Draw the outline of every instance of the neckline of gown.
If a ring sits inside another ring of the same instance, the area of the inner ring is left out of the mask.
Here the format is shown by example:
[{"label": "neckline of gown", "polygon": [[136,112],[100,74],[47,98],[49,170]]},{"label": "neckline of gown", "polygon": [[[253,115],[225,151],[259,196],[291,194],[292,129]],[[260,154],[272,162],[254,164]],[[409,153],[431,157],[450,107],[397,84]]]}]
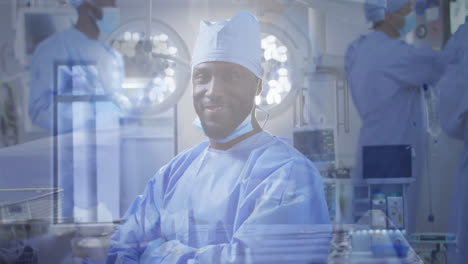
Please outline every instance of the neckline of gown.
[{"label": "neckline of gown", "polygon": [[217,153],[224,154],[238,152],[246,151],[250,151],[260,146],[266,146],[273,138],[273,136],[269,134],[269,133],[265,131],[261,131],[236,144],[232,147],[226,150],[221,150],[212,148],[208,145],[206,149],[207,152]]}]

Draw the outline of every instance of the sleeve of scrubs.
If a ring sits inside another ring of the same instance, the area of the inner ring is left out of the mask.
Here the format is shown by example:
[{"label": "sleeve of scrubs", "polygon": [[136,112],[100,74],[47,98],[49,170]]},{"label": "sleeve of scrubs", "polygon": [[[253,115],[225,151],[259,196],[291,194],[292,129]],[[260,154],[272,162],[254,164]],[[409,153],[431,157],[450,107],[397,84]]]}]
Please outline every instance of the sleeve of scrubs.
[{"label": "sleeve of scrubs", "polygon": [[[468,26],[465,20],[465,23],[461,25],[460,26],[457,30],[450,38],[446,44],[444,48],[444,51],[452,51],[461,50],[465,49],[466,45],[466,41],[468,40]],[[466,20],[468,19],[467,15]]]},{"label": "sleeve of scrubs", "polygon": [[468,109],[468,80],[467,75],[468,63],[468,59],[465,54],[459,62],[449,65],[446,72],[439,82],[437,86],[440,92],[440,96],[439,101],[441,126],[448,135],[463,140],[464,138],[466,126],[466,120]]},{"label": "sleeve of scrubs", "polygon": [[466,126],[466,115],[468,111],[468,79],[467,75],[468,59],[468,49],[466,46],[468,39],[468,25],[465,23],[459,27],[457,31],[452,36],[444,49],[456,53],[456,57],[449,64],[445,73],[437,85],[437,87],[440,92],[439,102],[441,126],[448,135],[463,140]]},{"label": "sleeve of scrubs", "polygon": [[132,204],[126,213],[124,217],[126,221],[113,236],[110,242],[110,247],[111,249],[108,254],[107,263],[123,263],[128,264],[135,263],[139,263],[140,256],[147,246],[149,242],[161,239],[160,230],[160,217],[159,212],[154,200],[155,198],[155,183],[156,177],[154,177],[147,185],[143,195],[139,196]]},{"label": "sleeve of scrubs", "polygon": [[[176,240],[166,241],[156,240],[150,243],[140,259],[140,263],[285,263],[297,261],[320,263],[325,262],[328,255],[331,233],[328,211],[324,197],[323,185],[320,176],[313,166],[307,160],[294,160],[287,163],[265,177],[253,178],[241,188],[232,240],[228,243],[213,244],[200,248],[192,248]],[[314,231],[304,232],[304,226],[315,226]]]},{"label": "sleeve of scrubs", "polygon": [[433,50],[429,48],[418,48],[408,45],[402,41],[398,43],[401,46],[397,49],[400,51],[393,54],[387,54],[394,58],[389,58],[390,65],[388,65],[384,70],[396,80],[401,83],[401,87],[416,87],[425,84],[435,84],[440,78],[444,72],[447,64],[453,57],[452,52],[442,52]]},{"label": "sleeve of scrubs", "polygon": [[53,71],[53,63],[51,60],[50,54],[41,46],[34,53],[30,68],[29,110],[29,115],[32,123],[46,130],[51,130],[52,126],[53,94],[53,80],[54,76]]}]

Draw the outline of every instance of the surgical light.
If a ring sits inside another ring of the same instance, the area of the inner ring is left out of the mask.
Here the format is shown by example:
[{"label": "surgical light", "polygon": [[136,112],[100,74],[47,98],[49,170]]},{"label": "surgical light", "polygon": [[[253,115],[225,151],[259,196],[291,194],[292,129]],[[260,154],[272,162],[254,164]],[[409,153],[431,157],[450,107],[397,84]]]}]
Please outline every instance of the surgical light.
[{"label": "surgical light", "polygon": [[153,79],[153,83],[157,85],[160,85],[162,83],[162,79],[159,77],[157,77]]},{"label": "surgical light", "polygon": [[131,32],[127,31],[124,33],[124,40],[126,41],[130,41],[132,39],[132,35]]},{"label": "surgical light", "polygon": [[268,85],[272,88],[273,87],[277,87],[278,81],[276,80],[270,80],[269,82],[268,80]]},{"label": "surgical light", "polygon": [[138,42],[140,39],[140,34],[138,32],[134,32],[133,34],[132,32],[132,36],[131,40],[135,42]]},{"label": "surgical light", "polygon": [[291,90],[291,83],[289,73],[290,63],[288,59],[289,57],[289,51],[285,44],[278,37],[273,34],[266,33],[262,33],[261,46],[263,53],[262,65],[263,71],[263,77],[264,83],[262,92],[260,96],[256,97],[255,101],[257,105],[261,105],[266,107],[266,109],[271,108],[270,109],[282,103],[284,98],[286,97]]},{"label": "surgical light", "polygon": [[172,68],[166,68],[165,70],[165,74],[168,76],[172,76],[170,77],[174,76],[175,72]]},{"label": "surgical light", "polygon": [[161,34],[160,36],[159,34],[159,39],[161,42],[165,42],[168,41],[169,38],[167,34]]},{"label": "surgical light", "polygon": [[177,48],[172,46],[171,45],[168,49],[169,54],[171,55],[175,55],[177,52]]},{"label": "surgical light", "polygon": [[113,47],[122,54],[124,61],[126,75],[123,84],[125,94],[133,98],[143,98],[147,110],[144,114],[149,115],[157,114],[170,108],[180,99],[184,92],[189,81],[190,75],[189,53],[183,41],[177,33],[170,27],[162,22],[153,19],[150,26],[148,26],[148,21],[142,20],[135,20],[124,24],[109,36],[108,40]]},{"label": "surgical light", "polygon": [[282,46],[278,47],[278,52],[282,54],[286,54],[287,52],[287,48],[285,46]]},{"label": "surgical light", "polygon": [[156,100],[157,96],[157,89],[155,89],[153,88],[150,92],[148,96],[151,101],[152,101]]},{"label": "surgical light", "polygon": [[163,94],[159,94],[158,97],[158,101],[159,103],[163,102],[165,98]]},{"label": "surgical light", "polygon": [[274,97],[272,93],[271,92],[267,94],[266,99],[267,104],[270,105],[274,103]]},{"label": "surgical light", "polygon": [[262,98],[260,96],[256,96],[255,98],[255,102],[258,106],[261,102]]},{"label": "surgical light", "polygon": [[276,104],[280,104],[282,99],[280,94],[276,93],[275,95],[274,93],[274,101]]},{"label": "surgical light", "polygon": [[274,43],[276,41],[276,37],[272,35],[269,35],[267,38],[267,42],[272,43]]},{"label": "surgical light", "polygon": [[284,68],[280,68],[278,71],[278,74],[281,76],[287,76],[288,74],[288,70]]},{"label": "surgical light", "polygon": [[170,93],[173,93],[175,91],[176,87],[175,83],[174,78],[173,78],[169,76],[168,76],[166,77],[165,78],[165,84]]}]

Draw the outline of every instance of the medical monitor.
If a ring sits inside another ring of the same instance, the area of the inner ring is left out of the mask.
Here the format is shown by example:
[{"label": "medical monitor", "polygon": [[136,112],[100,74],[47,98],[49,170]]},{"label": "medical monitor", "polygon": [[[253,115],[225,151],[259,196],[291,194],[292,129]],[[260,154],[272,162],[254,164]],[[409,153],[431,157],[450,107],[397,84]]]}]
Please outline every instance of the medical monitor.
[{"label": "medical monitor", "polygon": [[366,179],[372,179],[407,178],[411,178],[412,174],[412,149],[410,145],[382,145],[378,146],[363,146],[363,177]]},{"label": "medical monitor", "polygon": [[69,7],[67,8],[28,8],[20,9],[18,17],[15,51],[16,58],[23,64],[29,64],[32,56],[38,44],[45,39],[57,32],[65,30],[73,26],[77,19],[77,11],[73,8]]},{"label": "medical monitor", "polygon": [[335,152],[335,134],[333,129],[302,129],[300,130],[295,130],[293,133],[293,137],[294,147],[297,149],[309,159],[316,165],[334,165],[336,160]]}]

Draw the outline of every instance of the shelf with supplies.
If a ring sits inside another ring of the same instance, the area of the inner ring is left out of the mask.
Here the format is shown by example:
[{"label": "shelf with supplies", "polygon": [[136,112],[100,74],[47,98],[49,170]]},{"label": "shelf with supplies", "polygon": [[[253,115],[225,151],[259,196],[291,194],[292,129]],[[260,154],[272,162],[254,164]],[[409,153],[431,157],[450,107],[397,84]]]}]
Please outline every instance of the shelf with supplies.
[{"label": "shelf with supplies", "polygon": [[400,229],[404,229],[407,222],[407,207],[406,192],[408,185],[415,181],[413,178],[389,178],[387,179],[365,179],[358,181],[357,180],[353,186],[352,212],[352,222],[359,222],[364,215],[369,212],[371,226],[379,226],[384,229],[390,227]]},{"label": "shelf with supplies", "polygon": [[386,217],[381,222],[382,226],[400,229],[404,229],[407,222],[406,190],[409,185],[414,182],[414,178],[398,178],[376,179],[361,179],[357,180],[348,178],[342,179],[322,177],[324,185],[325,195],[331,220],[333,224],[344,223],[349,223],[354,224],[362,221],[362,217],[368,217],[370,222],[376,219],[375,209],[382,211],[381,217]]}]

